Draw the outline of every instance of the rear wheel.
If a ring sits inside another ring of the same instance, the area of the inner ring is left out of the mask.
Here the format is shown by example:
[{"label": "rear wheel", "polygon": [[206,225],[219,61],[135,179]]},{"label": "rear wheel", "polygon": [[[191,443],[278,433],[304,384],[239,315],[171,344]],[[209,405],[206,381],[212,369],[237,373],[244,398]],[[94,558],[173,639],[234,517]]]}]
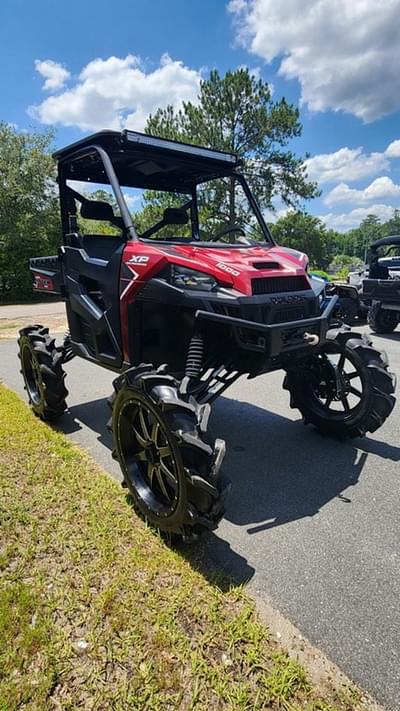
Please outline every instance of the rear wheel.
[{"label": "rear wheel", "polygon": [[373,348],[370,339],[363,335],[339,329],[329,331],[327,341],[317,354],[292,371],[287,372],[284,387],[291,392],[291,406],[300,410],[306,422],[312,424],[323,433],[340,437],[357,437],[376,430],[382,425],[394,407],[395,376],[389,372],[386,353]]},{"label": "rear wheel", "polygon": [[19,349],[18,356],[20,360],[21,370],[30,404],[35,414],[44,420],[55,420],[63,414],[66,408],[65,398],[69,394],[63,382],[66,376],[61,364],[62,357],[55,347],[55,339],[50,337],[48,329],[40,325],[35,325],[21,329],[18,341]]},{"label": "rear wheel", "polygon": [[369,309],[367,318],[369,327],[376,333],[390,333],[397,327],[399,320],[399,316],[398,312],[381,308],[380,302],[374,302]]},{"label": "rear wheel", "polygon": [[225,449],[224,441],[218,439],[213,446],[207,435],[207,423],[210,409],[209,405],[200,405],[191,397],[186,401],[180,396],[177,381],[160,370],[156,371],[150,366],[142,366],[128,371],[114,381],[115,394],[111,400],[112,414],[111,425],[115,450],[113,455],[118,459],[127,486],[132,496],[135,506],[150,524],[169,535],[189,539],[207,529],[215,529],[224,512],[223,501],[229,488],[227,482],[222,479],[220,469]]}]

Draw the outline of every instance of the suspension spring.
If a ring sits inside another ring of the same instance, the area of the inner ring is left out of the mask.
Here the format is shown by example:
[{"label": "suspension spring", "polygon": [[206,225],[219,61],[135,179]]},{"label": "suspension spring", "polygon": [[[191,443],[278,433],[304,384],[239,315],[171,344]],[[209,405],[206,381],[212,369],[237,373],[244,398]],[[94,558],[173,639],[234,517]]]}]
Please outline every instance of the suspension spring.
[{"label": "suspension spring", "polygon": [[202,334],[196,333],[191,338],[186,359],[185,376],[192,378],[199,378],[203,367],[204,347],[204,343]]}]

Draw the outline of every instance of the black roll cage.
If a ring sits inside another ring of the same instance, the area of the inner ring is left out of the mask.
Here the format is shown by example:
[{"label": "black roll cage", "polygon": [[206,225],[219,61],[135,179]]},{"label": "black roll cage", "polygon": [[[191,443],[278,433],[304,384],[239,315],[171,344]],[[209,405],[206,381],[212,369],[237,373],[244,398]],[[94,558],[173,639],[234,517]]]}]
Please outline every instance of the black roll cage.
[{"label": "black roll cage", "polygon": [[[120,210],[121,217],[127,236],[127,241],[140,241],[140,237],[136,231],[111,159],[106,150],[100,145],[93,143],[65,156],[60,155],[58,163],[58,181],[60,194],[62,229],[63,227],[63,243],[66,235],[70,232],[68,217],[66,213],[67,197],[67,191],[72,191],[66,184],[63,167],[69,163],[97,152],[102,162],[104,170]],[[262,214],[261,210],[243,174],[237,171],[232,171],[229,177],[236,179],[241,185],[252,209],[261,227],[267,242],[275,243]],[[191,213],[193,241],[200,241],[197,195],[196,187],[206,181],[199,181],[193,185]]]}]

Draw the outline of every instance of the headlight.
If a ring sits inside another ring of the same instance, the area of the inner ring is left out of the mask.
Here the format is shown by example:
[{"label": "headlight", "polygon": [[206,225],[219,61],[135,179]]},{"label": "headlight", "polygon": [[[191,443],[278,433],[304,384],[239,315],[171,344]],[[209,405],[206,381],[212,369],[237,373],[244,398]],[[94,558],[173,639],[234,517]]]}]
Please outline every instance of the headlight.
[{"label": "headlight", "polygon": [[202,272],[188,268],[176,265],[171,265],[171,283],[175,286],[182,288],[210,291],[218,286],[218,282],[214,277]]}]

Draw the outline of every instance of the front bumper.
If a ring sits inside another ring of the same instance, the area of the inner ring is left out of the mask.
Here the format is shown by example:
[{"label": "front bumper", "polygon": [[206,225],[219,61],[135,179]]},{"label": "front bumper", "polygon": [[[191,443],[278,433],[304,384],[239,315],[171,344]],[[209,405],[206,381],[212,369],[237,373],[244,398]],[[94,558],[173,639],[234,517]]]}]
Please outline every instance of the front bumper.
[{"label": "front bumper", "polygon": [[325,342],[330,320],[337,304],[339,296],[335,295],[325,300],[324,310],[321,315],[301,320],[291,321],[282,323],[266,324],[203,310],[197,310],[195,314],[196,321],[205,321],[230,327],[239,346],[247,350],[263,353],[268,357],[275,357],[288,352],[302,348],[309,348],[312,343],[316,345],[315,338],[310,340],[308,336],[317,336],[319,345]]}]

